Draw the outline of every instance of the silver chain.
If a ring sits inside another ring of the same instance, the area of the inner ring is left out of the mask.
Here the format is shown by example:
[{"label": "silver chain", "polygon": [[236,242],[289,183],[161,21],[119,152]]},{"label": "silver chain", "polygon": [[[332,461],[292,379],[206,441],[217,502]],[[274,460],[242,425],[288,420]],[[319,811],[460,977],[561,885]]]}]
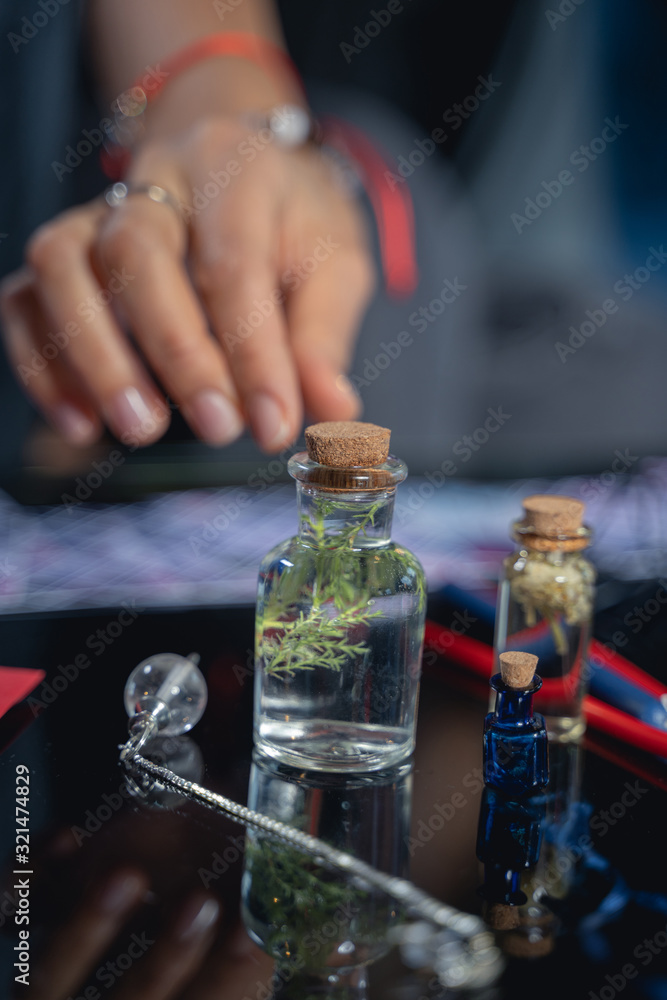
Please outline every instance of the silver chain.
[{"label": "silver chain", "polygon": [[457,910],[432,897],[408,880],[382,872],[362,860],[315,837],[249,808],[193,782],[182,778],[166,767],[154,763],[137,752],[137,737],[130,739],[121,750],[121,759],[128,767],[136,769],[160,781],[163,785],[224,814],[243,825],[253,827],[310,855],[319,862],[336,868],[351,878],[380,890],[401,903],[407,913],[416,918],[427,921],[441,929],[452,932],[465,941],[471,962],[490,971],[498,962],[498,953],[493,936],[479,917]]}]

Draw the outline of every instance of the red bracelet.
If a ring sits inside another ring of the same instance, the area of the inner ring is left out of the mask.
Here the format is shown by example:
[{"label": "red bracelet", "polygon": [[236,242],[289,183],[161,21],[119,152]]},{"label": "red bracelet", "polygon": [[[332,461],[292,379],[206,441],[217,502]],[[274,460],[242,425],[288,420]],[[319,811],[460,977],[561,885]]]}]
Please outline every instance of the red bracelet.
[{"label": "red bracelet", "polygon": [[[406,297],[414,291],[418,280],[415,253],[414,223],[411,198],[407,184],[400,188],[388,184],[387,177],[391,165],[363,134],[360,130],[338,119],[329,119],[322,138],[350,158],[360,167],[361,178],[371,201],[377,221],[385,281],[389,293],[398,297]],[[304,84],[295,65],[287,53],[276,44],[260,36],[247,32],[223,32],[201,38],[158,63],[159,73],[151,75],[151,86],[147,87],[145,74],[113,104],[118,118],[133,127],[148,104],[155,100],[172,78],[204,60],[216,56],[230,56],[250,60],[279,81],[289,78],[299,102],[307,104]],[[129,165],[130,149],[116,141],[114,150],[108,147],[101,152],[101,165],[106,175],[114,180],[121,179]]]},{"label": "red bracelet", "polygon": [[[243,58],[255,63],[269,75],[281,80],[288,78],[299,101],[307,103],[303,82],[295,65],[287,53],[273,42],[249,32],[223,32],[201,38],[157,63],[157,71],[144,73],[111,104],[115,119],[113,132],[100,155],[101,167],[106,176],[113,180],[122,179],[131,161],[130,148],[143,132],[141,117],[147,106],[161,94],[170,80],[206,59],[216,56],[227,56]],[[146,78],[150,76],[150,86]]]},{"label": "red bracelet", "polygon": [[151,103],[162,91],[171,77],[176,76],[202,61],[215,56],[228,56],[246,59],[256,64],[269,75],[281,81],[288,77],[299,100],[305,101],[305,89],[300,75],[295,65],[287,53],[276,44],[260,36],[248,32],[232,31],[218,33],[201,38],[173,54],[159,64],[161,78],[154,80],[154,85],[149,89],[142,86],[143,76],[136,81],[132,89],[137,88],[144,91],[146,103]]}]

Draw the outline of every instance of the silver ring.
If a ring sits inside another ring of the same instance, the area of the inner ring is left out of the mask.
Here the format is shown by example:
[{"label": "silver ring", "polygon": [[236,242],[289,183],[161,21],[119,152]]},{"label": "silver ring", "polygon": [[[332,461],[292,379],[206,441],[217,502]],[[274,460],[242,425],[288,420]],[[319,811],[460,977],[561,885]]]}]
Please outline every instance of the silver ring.
[{"label": "silver ring", "polygon": [[155,184],[141,184],[130,186],[122,182],[117,182],[110,186],[104,193],[105,200],[110,207],[117,208],[123,204],[129,196],[137,194],[145,195],[155,203],[168,205],[175,210],[181,220],[183,218],[181,206],[177,198],[165,189]]}]

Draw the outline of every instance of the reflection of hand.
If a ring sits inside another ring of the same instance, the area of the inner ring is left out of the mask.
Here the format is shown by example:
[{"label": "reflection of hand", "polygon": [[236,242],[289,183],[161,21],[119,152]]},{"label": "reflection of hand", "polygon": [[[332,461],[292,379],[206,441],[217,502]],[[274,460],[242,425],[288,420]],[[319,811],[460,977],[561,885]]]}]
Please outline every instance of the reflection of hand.
[{"label": "reflection of hand", "polygon": [[52,937],[45,953],[35,965],[28,990],[20,993],[28,1000],[60,1000],[82,996],[95,1000],[106,997],[116,1000],[167,1000],[178,995],[187,987],[186,996],[192,1000],[211,1000],[215,997],[240,998],[251,984],[271,977],[271,961],[256,950],[241,930],[212,950],[220,914],[220,905],[213,896],[200,892],[192,893],[184,899],[177,912],[170,913],[157,934],[141,930],[139,906],[148,889],[148,878],[137,869],[121,869],[115,871],[102,885],[86,896],[72,916]]},{"label": "reflection of hand", "polygon": [[[341,374],[349,363],[355,333],[374,281],[358,209],[338,187],[327,161],[313,146],[287,152],[270,143],[253,150],[238,120],[215,116],[169,137],[147,140],[134,162],[128,184],[157,184],[174,195],[187,210],[185,222],[169,204],[158,204],[141,194],[130,195],[119,208],[111,209],[100,199],[65,213],[35,232],[27,248],[27,266],[5,281],[2,309],[7,349],[27,392],[62,433],[75,443],[89,443],[99,435],[102,421],[127,445],[147,444],[161,437],[169,422],[169,409],[156,382],[161,384],[200,438],[218,446],[234,439],[247,423],[261,448],[276,452],[296,437],[305,407],[315,419],[350,419],[358,414],[358,399]],[[136,344],[125,334],[125,321]]]}]

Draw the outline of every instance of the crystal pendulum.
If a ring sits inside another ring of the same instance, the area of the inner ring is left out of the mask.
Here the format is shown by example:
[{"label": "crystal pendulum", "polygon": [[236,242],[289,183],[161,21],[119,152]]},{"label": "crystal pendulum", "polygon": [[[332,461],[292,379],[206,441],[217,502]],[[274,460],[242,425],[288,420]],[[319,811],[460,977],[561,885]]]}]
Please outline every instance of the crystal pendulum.
[{"label": "crystal pendulum", "polygon": [[237,822],[271,835],[282,843],[296,847],[319,863],[346,873],[353,883],[360,882],[383,891],[399,902],[407,913],[436,926],[438,936],[446,932],[458,941],[455,962],[438,973],[441,982],[460,986],[464,983],[483,986],[495,981],[502,971],[502,961],[491,937],[479,917],[459,911],[435,899],[405,879],[379,871],[370,864],[294,827],[253,810],[177,774],[168,768],[152,761],[139,752],[153,736],[178,736],[191,730],[203,715],[207,700],[206,682],[197,665],[199,658],[195,653],[186,658],[175,654],[165,653],[152,656],[140,663],[129,676],[124,691],[124,704],[129,717],[129,739],[120,748],[120,758],[131,775],[136,773],[156,779],[163,787],[220,812]]},{"label": "crystal pendulum", "polygon": [[150,657],[140,663],[129,676],[124,689],[124,704],[129,717],[129,728],[135,753],[154,735],[175,736],[188,732],[201,718],[207,703],[207,688],[205,680],[197,665],[200,656],[192,653],[188,658],[172,653],[162,653]]}]

